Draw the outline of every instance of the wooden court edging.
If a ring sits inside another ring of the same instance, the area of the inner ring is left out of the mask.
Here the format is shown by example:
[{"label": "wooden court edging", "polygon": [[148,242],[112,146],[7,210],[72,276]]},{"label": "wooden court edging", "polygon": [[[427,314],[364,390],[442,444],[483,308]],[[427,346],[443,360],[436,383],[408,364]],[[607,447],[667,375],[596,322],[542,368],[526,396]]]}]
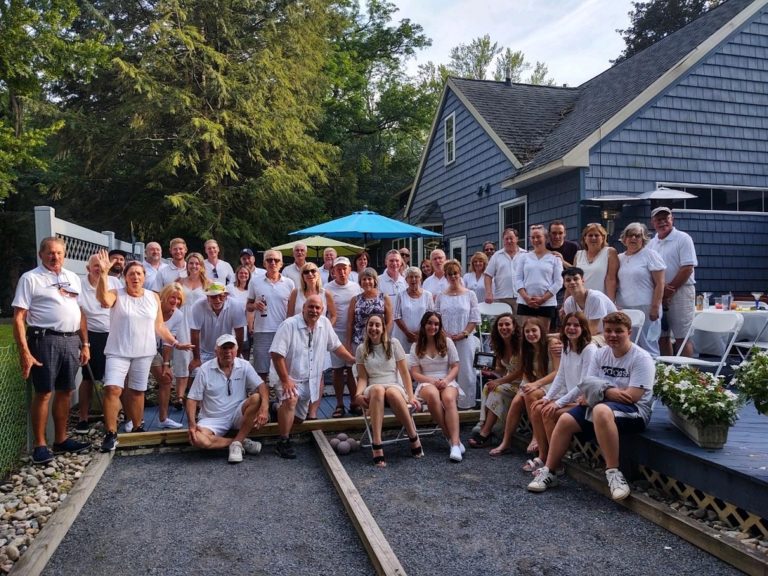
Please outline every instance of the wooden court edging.
[{"label": "wooden court edging", "polygon": [[[753,576],[768,576],[768,562],[765,555],[752,551],[740,544],[732,543],[719,532],[693,519],[669,510],[667,506],[641,493],[633,491],[628,498],[618,503],[647,519],[740,570]],[[569,463],[567,467],[568,475],[608,497],[607,486],[604,475],[586,467]]]},{"label": "wooden court edging", "polygon": [[12,573],[27,576],[39,576],[65,536],[109,465],[114,453],[96,453],[83,474],[69,493],[66,499],[58,508],[40,533],[33,541],[22,557],[15,563]]},{"label": "wooden court edging", "polygon": [[320,452],[323,465],[330,477],[349,516],[352,521],[378,575],[389,576],[405,576],[406,573],[367,507],[359,492],[347,473],[324,434],[321,430],[314,430],[312,434]]}]

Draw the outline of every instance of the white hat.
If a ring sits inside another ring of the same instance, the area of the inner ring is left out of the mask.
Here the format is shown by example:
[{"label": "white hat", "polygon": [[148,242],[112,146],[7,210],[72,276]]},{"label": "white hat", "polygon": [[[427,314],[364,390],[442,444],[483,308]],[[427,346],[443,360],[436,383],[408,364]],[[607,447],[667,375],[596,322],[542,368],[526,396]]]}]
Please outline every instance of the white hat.
[{"label": "white hat", "polygon": [[671,214],[672,212],[673,211],[669,208],[664,206],[662,206],[655,208],[651,213],[651,218],[655,217],[658,214],[665,212]]},{"label": "white hat", "polygon": [[227,344],[232,344],[237,345],[237,341],[232,334],[223,334],[217,338],[216,343],[216,347],[221,347]]},{"label": "white hat", "polygon": [[340,256],[335,259],[333,264],[334,266],[341,265],[351,266],[350,260],[346,257],[344,256]]},{"label": "white hat", "polygon": [[226,287],[219,283],[213,283],[209,285],[208,289],[203,292],[207,296],[216,296],[227,293]]}]

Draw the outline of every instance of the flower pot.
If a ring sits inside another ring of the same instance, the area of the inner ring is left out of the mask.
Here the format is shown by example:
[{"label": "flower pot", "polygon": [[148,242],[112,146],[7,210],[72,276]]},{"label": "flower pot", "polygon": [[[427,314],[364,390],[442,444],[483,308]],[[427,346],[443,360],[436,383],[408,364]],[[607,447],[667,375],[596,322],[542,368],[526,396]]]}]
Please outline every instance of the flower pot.
[{"label": "flower pot", "polygon": [[687,419],[683,416],[669,409],[670,421],[693,442],[700,447],[707,449],[721,449],[727,441],[727,437],[730,426],[725,424],[711,424],[703,426]]}]

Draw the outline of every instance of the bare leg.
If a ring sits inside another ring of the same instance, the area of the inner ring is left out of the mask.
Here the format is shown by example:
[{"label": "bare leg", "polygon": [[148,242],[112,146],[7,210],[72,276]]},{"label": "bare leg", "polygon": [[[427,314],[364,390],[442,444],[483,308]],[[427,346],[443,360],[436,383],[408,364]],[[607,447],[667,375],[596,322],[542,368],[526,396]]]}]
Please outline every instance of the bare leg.
[{"label": "bare leg", "polygon": [[78,390],[78,404],[79,420],[84,421],[88,421],[94,383],[90,380],[83,379]]},{"label": "bare leg", "polygon": [[189,378],[187,377],[176,377],[176,386],[177,396],[182,402],[185,397],[188,386]]},{"label": "bare leg", "polygon": [[539,408],[537,415],[532,405],[541,398],[545,393],[541,390],[537,390],[525,395],[525,407],[531,423],[534,440],[537,442],[540,458],[545,462],[548,449],[547,439]]},{"label": "bare leg", "polygon": [[344,401],[343,397],[344,391],[344,374],[345,368],[334,368],[332,371],[332,379],[336,401],[337,407],[344,407]]},{"label": "bare leg", "polygon": [[382,429],[383,423],[384,410],[385,390],[383,386],[373,386],[369,391],[368,401],[369,405],[371,432],[371,442],[376,445],[381,444]]},{"label": "bare leg", "polygon": [[142,423],[144,412],[144,392],[127,388],[123,393],[124,408],[126,415],[126,421],[130,419],[132,421],[134,429],[139,427]]},{"label": "bare leg", "polygon": [[[418,442],[418,435],[415,424],[409,411],[408,406],[399,389],[395,388],[388,388],[385,392],[386,400],[397,419],[406,429],[409,438],[417,438],[416,442]],[[420,446],[413,446],[412,442],[412,448],[417,448]]]},{"label": "bare leg", "polygon": [[67,437],[67,426],[71,402],[72,390],[66,391],[56,391],[54,395],[53,404],[53,415],[55,434],[55,443],[61,443],[65,441]]},{"label": "bare leg", "polygon": [[596,438],[604,458],[606,464],[606,468],[618,468],[619,464],[619,435],[613,412],[610,407],[604,404],[597,404],[593,409],[592,414]]},{"label": "bare leg", "polygon": [[435,386],[430,384],[422,387],[420,391],[421,396],[427,404],[430,413],[434,421],[436,422],[443,432],[446,438],[450,438],[450,434],[446,427],[444,408],[440,398],[440,393]]},{"label": "bare leg", "polygon": [[235,436],[232,440],[241,442],[246,438],[253,428],[261,405],[261,397],[257,394],[252,394],[246,401],[242,408],[243,418],[241,427]]},{"label": "bare leg", "polygon": [[660,355],[668,356],[673,355],[673,349],[671,341],[669,337],[660,337],[658,343],[659,347]]},{"label": "bare leg", "polygon": [[295,397],[282,401],[278,410],[278,430],[281,438],[286,438],[288,437],[293,426],[295,415],[295,410],[298,399]]},{"label": "bare leg", "polygon": [[49,404],[52,393],[50,392],[42,394],[35,392],[32,399],[31,406],[31,416],[35,447],[47,445],[45,431],[46,423],[48,418]]},{"label": "bare leg", "polygon": [[156,366],[151,368],[151,372],[155,379],[158,385],[158,410],[159,420],[162,422],[168,419],[170,397],[171,379],[163,376],[162,368]]},{"label": "bare leg", "polygon": [[453,446],[460,444],[460,430],[458,409],[457,404],[458,392],[456,388],[452,387],[446,387],[441,392],[442,405],[444,410],[444,418],[445,426],[441,427]]},{"label": "bare leg", "polygon": [[122,388],[112,385],[106,385],[104,388],[104,421],[106,431],[115,433],[117,430],[117,419],[120,407],[120,397],[122,392]]},{"label": "bare leg", "polygon": [[491,451],[491,455],[498,455],[503,453],[511,447],[512,436],[514,432],[519,424],[525,405],[524,394],[516,394],[513,399],[510,405],[505,423],[504,433],[502,441],[499,446]]},{"label": "bare leg", "polygon": [[553,432],[549,447],[549,452],[547,457],[546,464],[549,470],[557,470],[570,445],[571,440],[574,434],[581,432],[581,428],[575,419],[571,415],[566,413],[559,418]]}]

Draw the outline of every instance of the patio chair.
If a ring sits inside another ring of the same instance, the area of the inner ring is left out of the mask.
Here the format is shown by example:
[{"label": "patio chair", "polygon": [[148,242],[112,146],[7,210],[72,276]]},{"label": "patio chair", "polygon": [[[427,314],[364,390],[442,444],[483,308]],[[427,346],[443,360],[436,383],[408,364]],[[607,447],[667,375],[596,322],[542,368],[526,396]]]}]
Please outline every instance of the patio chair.
[{"label": "patio chair", "polygon": [[624,313],[631,319],[632,325],[632,329],[635,333],[634,338],[632,339],[635,344],[638,340],[645,322],[645,315],[643,311],[634,309],[624,309],[620,311]]},{"label": "patio chair", "polygon": [[718,376],[725,365],[729,351],[735,342],[744,320],[740,313],[728,311],[706,311],[697,314],[679,349],[682,351],[695,330],[704,331],[727,338],[727,343],[721,356],[717,361],[711,361],[687,357],[678,354],[673,356],[658,356],[655,361],[676,365],[694,366],[708,368],[715,368],[715,376]]},{"label": "patio chair", "polygon": [[[478,302],[478,308],[482,319],[486,318],[491,321],[492,321],[498,316],[504,313],[511,313],[512,309],[509,304],[502,302],[495,302],[489,304],[485,302]],[[489,351],[488,341],[489,333],[481,331],[482,321],[476,328],[478,338],[480,341],[480,349],[485,352]]]},{"label": "patio chair", "polygon": [[763,351],[768,350],[768,340],[766,340],[766,329],[768,329],[768,321],[767,319],[763,326],[753,341],[735,342],[733,345],[740,356],[741,356],[742,360],[746,360],[749,356],[753,348],[757,348]]}]

